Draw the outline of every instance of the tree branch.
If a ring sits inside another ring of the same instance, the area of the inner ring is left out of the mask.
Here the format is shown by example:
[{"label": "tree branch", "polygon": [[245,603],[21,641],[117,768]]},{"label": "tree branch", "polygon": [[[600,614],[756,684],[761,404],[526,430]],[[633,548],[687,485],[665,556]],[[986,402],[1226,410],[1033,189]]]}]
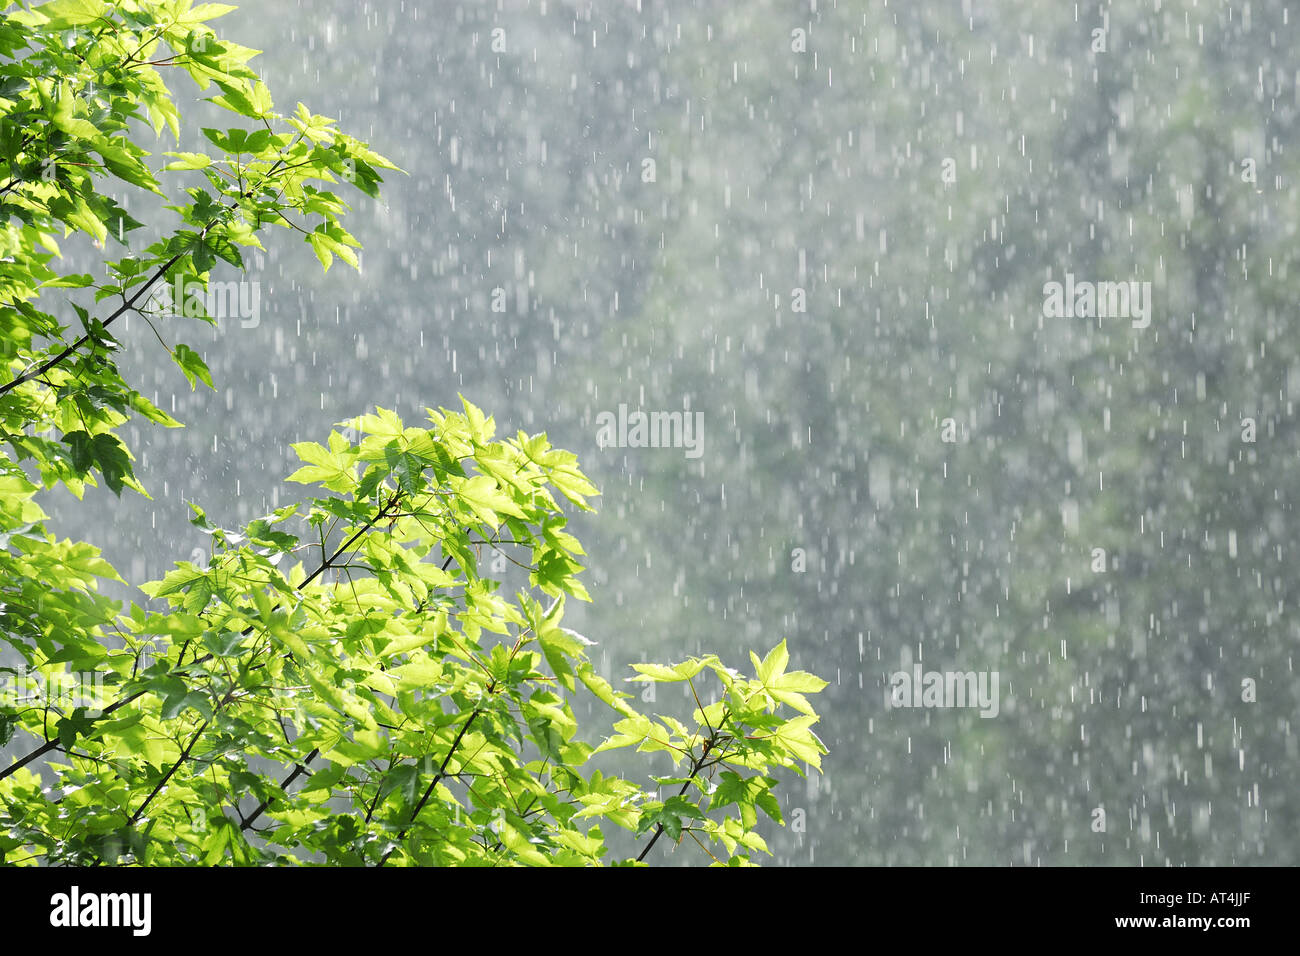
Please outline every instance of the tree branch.
[{"label": "tree branch", "polygon": [[[295,765],[295,769],[280,785],[281,790],[287,792],[287,788],[299,776],[306,773],[306,764],[310,763],[321,753],[317,747],[300,763]],[[261,803],[248,817],[241,821],[241,832],[250,829],[252,825],[269,807],[274,798],[269,798]]]},{"label": "tree branch", "polygon": [[195,733],[183,752],[128,821],[128,826],[133,826],[138,821],[152,801],[162,790],[177,770],[189,756],[193,748],[211,721],[206,719]]},{"label": "tree branch", "polygon": [[[0,397],[20,386],[43,375],[60,364],[91,340],[91,334],[87,332],[57,355],[42,363],[38,368],[29,371],[0,387]],[[131,298],[127,300],[106,319],[102,324],[105,329],[124,313],[134,308],[139,298],[185,254],[177,253],[154,273]]]},{"label": "tree branch", "polygon": [[[704,745],[701,755],[693,761],[693,765],[690,773],[676,796],[684,796],[691,782],[699,772],[705,764],[709,753],[716,741],[716,736],[710,736]],[[636,862],[642,862],[658,840],[664,831],[664,825],[660,823],[650,841],[636,858]]]},{"label": "tree branch", "polygon": [[[446,770],[452,758],[466,733],[481,711],[481,708],[476,708],[462,726],[438,771],[414,809],[406,826],[399,832],[396,842],[399,843],[406,835],[432,794],[436,786],[446,775]],[[397,847],[395,845],[386,852],[378,865],[383,867]]]}]

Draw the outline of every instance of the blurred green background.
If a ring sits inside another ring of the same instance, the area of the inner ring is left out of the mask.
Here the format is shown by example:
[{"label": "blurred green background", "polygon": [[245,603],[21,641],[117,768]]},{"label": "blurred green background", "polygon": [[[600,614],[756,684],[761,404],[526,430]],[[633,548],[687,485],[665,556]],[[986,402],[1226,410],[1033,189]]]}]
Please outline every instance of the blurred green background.
[{"label": "blurred green background", "polygon": [[[820,702],[827,771],[783,792],[804,827],[768,834],[780,864],[1173,865],[1300,863],[1294,555],[1300,338],[1296,326],[1297,18],[1285,2],[802,2],[251,1],[216,25],[234,40],[265,50],[259,65],[282,111],[301,99],[403,166],[378,204],[359,203],[348,225],[365,244],[360,275],[338,264],[326,275],[296,235],[276,234],[248,276],[260,282],[260,323],[178,331],[210,364],[219,389],[193,393],[142,322],[117,330],[129,346],[123,373],[189,426],[182,431],[124,430],[153,498],[51,495],[55,529],[97,543],[133,583],[158,577],[208,543],[188,522],[190,499],[228,528],[295,498],[289,442],[323,439],[333,424],[378,404],[408,416],[467,397],[496,417],[500,432],[541,431],[575,453],[604,496],[573,528],[589,550],[592,603],[569,614],[613,678],[632,662],[714,651],[735,664],[787,637],[793,662],[831,681]],[[996,718],[968,709],[889,709],[888,675],[918,662],[927,670],[998,671],[1001,700]],[[1071,273],[1080,281],[1151,282],[1150,326],[1120,318],[1045,317],[1043,285]],[[704,451],[598,447],[596,415],[630,409],[703,412]],[[191,125],[217,125],[220,111],[201,103]]]}]

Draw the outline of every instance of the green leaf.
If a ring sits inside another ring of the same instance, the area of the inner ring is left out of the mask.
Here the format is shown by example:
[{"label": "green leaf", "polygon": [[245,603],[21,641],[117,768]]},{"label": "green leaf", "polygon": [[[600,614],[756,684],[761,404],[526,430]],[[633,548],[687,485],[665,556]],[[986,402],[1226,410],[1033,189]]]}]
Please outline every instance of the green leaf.
[{"label": "green leaf", "polygon": [[192,390],[196,387],[196,381],[200,380],[210,388],[215,390],[209,369],[200,356],[194,350],[183,344],[178,344],[173,351],[173,359],[185,375],[191,386]]},{"label": "green leaf", "polygon": [[43,283],[43,287],[48,288],[82,288],[90,286],[94,284],[95,280],[93,276],[88,274],[69,274],[47,282]]},{"label": "green leaf", "polygon": [[88,473],[92,467],[99,470],[109,488],[119,495],[125,482],[133,476],[129,454],[123,444],[113,435],[107,432],[90,436],[83,429],[63,435],[63,440],[69,447],[73,467],[81,474]]},{"label": "green leaf", "polygon": [[65,29],[66,27],[94,23],[103,17],[106,5],[102,0],[53,0],[36,8],[38,12],[52,21],[51,26],[56,29]]},{"label": "green leaf", "polygon": [[458,497],[467,504],[478,518],[494,528],[500,523],[499,512],[521,518],[525,516],[511,498],[499,489],[493,479],[483,475],[478,475],[463,481],[453,486]]},{"label": "green leaf", "polygon": [[237,631],[226,631],[220,632],[208,631],[203,634],[202,645],[218,657],[235,657],[240,655],[245,636]]},{"label": "green leaf", "polygon": [[187,690],[182,693],[169,696],[164,700],[160,710],[160,714],[164,720],[174,719],[188,709],[195,709],[206,718],[210,718],[212,714],[211,704],[207,695],[195,690]]},{"label": "green leaf", "polygon": [[166,165],[164,170],[196,170],[206,168],[212,164],[212,159],[205,154],[189,152],[168,152],[164,155],[176,157],[175,161]]},{"label": "green leaf", "polygon": [[781,744],[796,758],[820,770],[820,755],[827,752],[825,746],[810,728],[819,719],[814,715],[797,717],[783,723],[772,733],[772,738]]},{"label": "green leaf", "polygon": [[231,842],[233,827],[223,816],[218,824],[213,827],[211,833],[203,843],[204,855],[202,862],[204,866],[211,866],[217,863],[224,855]]}]

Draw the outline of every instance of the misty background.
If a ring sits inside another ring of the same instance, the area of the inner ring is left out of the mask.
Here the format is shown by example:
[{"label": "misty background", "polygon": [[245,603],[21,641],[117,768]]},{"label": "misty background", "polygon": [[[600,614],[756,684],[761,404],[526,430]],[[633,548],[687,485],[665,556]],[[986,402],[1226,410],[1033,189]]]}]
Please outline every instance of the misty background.
[{"label": "misty background", "polygon": [[[61,489],[44,495],[55,532],[95,543],[131,583],[159,578],[177,561],[205,559],[209,539],[189,524],[191,500],[228,529],[302,496],[290,442],[323,441],[335,424],[381,405],[417,424],[425,407],[459,407],[459,393],[495,417],[499,434],[541,431],[570,451],[604,494],[570,526],[588,551],[590,606],[571,603],[566,623],[599,643],[593,658],[610,678],[632,675],[628,663],[712,652],[739,668],[786,637],[795,666],[831,681],[818,700],[826,770],[779,790],[790,827],[765,832],[779,864],[1196,865],[1300,863],[1295,559],[1300,338],[1297,334],[1297,18],[1285,2],[858,2],[663,2],[250,0],[214,25],[222,35],[265,52],[255,61],[283,113],[301,100],[400,165],[377,204],[356,196],[347,226],[364,244],[359,274],[337,261],[326,275],[298,234],[271,229],[245,278],[260,284],[257,322],[164,320],[165,334],[201,352],[218,387],[193,391],[143,321],[119,327],[124,377],[188,427],[170,432],[138,422],[121,430],[152,499],[91,488],[80,503]],[[998,673],[999,708],[890,708],[890,676],[922,670]],[[597,416],[629,410],[703,413],[702,454],[678,448],[600,447]],[[1045,315],[1045,283],[1150,282],[1149,318]],[[197,127],[234,122],[170,73],[192,139],[149,149],[201,149]],[[171,213],[134,207],[143,244],[176,221]],[[610,711],[580,702],[584,734],[608,733]],[[659,755],[627,763],[627,773],[666,772]],[[674,687],[645,710],[682,711]],[[686,845],[669,862],[700,862]]]}]

